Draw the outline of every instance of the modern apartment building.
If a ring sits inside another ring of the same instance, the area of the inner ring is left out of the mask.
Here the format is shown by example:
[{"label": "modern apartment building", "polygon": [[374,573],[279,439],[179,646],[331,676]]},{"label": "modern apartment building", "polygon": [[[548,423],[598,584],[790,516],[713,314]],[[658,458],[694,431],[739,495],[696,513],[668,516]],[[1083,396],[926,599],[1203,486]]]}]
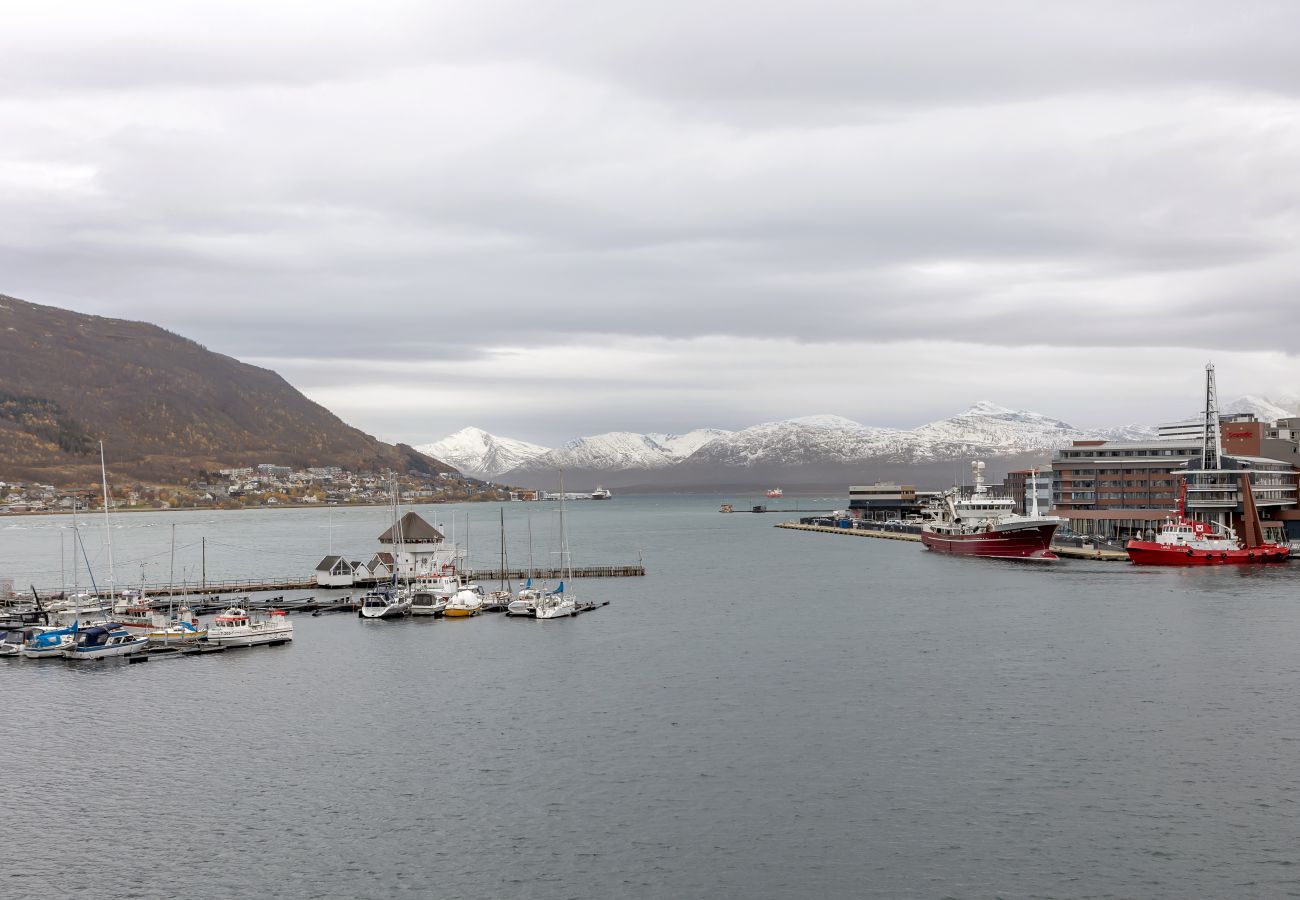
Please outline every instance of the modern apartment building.
[{"label": "modern apartment building", "polygon": [[1220,424],[1223,455],[1216,469],[1202,467],[1202,442],[1196,438],[1164,439],[1136,442],[1077,441],[1055,453],[1052,466],[1054,513],[1065,518],[1070,531],[1123,540],[1156,530],[1176,506],[1183,481],[1187,481],[1188,513],[1242,530],[1242,476],[1247,478],[1267,536],[1300,539],[1300,509],[1297,505],[1300,447],[1294,440],[1271,437],[1279,429],[1248,417],[1233,416]]}]

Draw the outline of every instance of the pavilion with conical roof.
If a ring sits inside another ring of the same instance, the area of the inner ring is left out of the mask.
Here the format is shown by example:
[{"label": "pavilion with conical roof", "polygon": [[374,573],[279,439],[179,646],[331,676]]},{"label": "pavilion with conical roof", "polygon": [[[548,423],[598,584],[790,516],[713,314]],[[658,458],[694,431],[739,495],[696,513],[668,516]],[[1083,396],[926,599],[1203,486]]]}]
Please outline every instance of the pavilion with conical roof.
[{"label": "pavilion with conical roof", "polygon": [[379,538],[381,544],[419,544],[442,543],[445,535],[414,512],[406,512],[394,526],[390,526]]}]

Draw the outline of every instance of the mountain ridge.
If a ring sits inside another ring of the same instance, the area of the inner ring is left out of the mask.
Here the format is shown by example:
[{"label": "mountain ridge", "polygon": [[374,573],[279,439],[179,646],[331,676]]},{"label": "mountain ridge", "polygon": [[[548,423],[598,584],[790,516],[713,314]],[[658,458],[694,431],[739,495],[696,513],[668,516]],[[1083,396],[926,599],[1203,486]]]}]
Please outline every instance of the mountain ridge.
[{"label": "mountain ridge", "polygon": [[389,445],[349,425],[296,390],[277,373],[209,350],[196,342],[149,323],[87,315],[0,294],[0,459],[7,464],[3,476],[68,485],[99,480],[98,440],[103,440],[109,465],[117,474],[165,484],[192,480],[199,470],[270,463],[296,466],[338,465],[353,469],[391,469],[438,474],[452,468],[403,444]]}]

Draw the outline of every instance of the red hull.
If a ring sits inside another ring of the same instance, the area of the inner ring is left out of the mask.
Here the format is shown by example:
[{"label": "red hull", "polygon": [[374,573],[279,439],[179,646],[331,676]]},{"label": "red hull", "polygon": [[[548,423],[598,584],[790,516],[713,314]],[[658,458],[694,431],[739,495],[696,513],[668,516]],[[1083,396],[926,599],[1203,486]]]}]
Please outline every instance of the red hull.
[{"label": "red hull", "polygon": [[1057,528],[1057,523],[1008,531],[982,532],[964,535],[944,535],[922,530],[921,539],[927,548],[939,552],[993,558],[1050,561],[1059,558],[1050,549],[1050,542]]},{"label": "red hull", "polygon": [[1222,550],[1208,551],[1185,547],[1174,547],[1146,541],[1131,541],[1125,546],[1132,563],[1145,565],[1188,566],[1274,563],[1285,561],[1289,555],[1289,547],[1272,545],[1249,549]]}]

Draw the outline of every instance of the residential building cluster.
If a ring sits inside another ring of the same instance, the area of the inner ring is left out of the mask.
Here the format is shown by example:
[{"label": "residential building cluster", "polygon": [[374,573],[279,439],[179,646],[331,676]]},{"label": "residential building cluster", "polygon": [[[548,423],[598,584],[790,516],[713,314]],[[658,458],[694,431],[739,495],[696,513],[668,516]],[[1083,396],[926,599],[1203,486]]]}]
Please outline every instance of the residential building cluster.
[{"label": "residential building cluster", "polygon": [[[352,472],[336,466],[298,468],[269,464],[251,467],[233,468],[213,472],[201,471],[195,480],[184,486],[110,485],[111,502],[114,509],[235,508],[290,505],[384,504],[392,499],[390,473]],[[55,512],[103,508],[102,487],[60,488],[46,484],[0,481],[0,513]],[[398,491],[404,503],[508,499],[508,490],[452,472],[434,476],[398,475]]]}]

